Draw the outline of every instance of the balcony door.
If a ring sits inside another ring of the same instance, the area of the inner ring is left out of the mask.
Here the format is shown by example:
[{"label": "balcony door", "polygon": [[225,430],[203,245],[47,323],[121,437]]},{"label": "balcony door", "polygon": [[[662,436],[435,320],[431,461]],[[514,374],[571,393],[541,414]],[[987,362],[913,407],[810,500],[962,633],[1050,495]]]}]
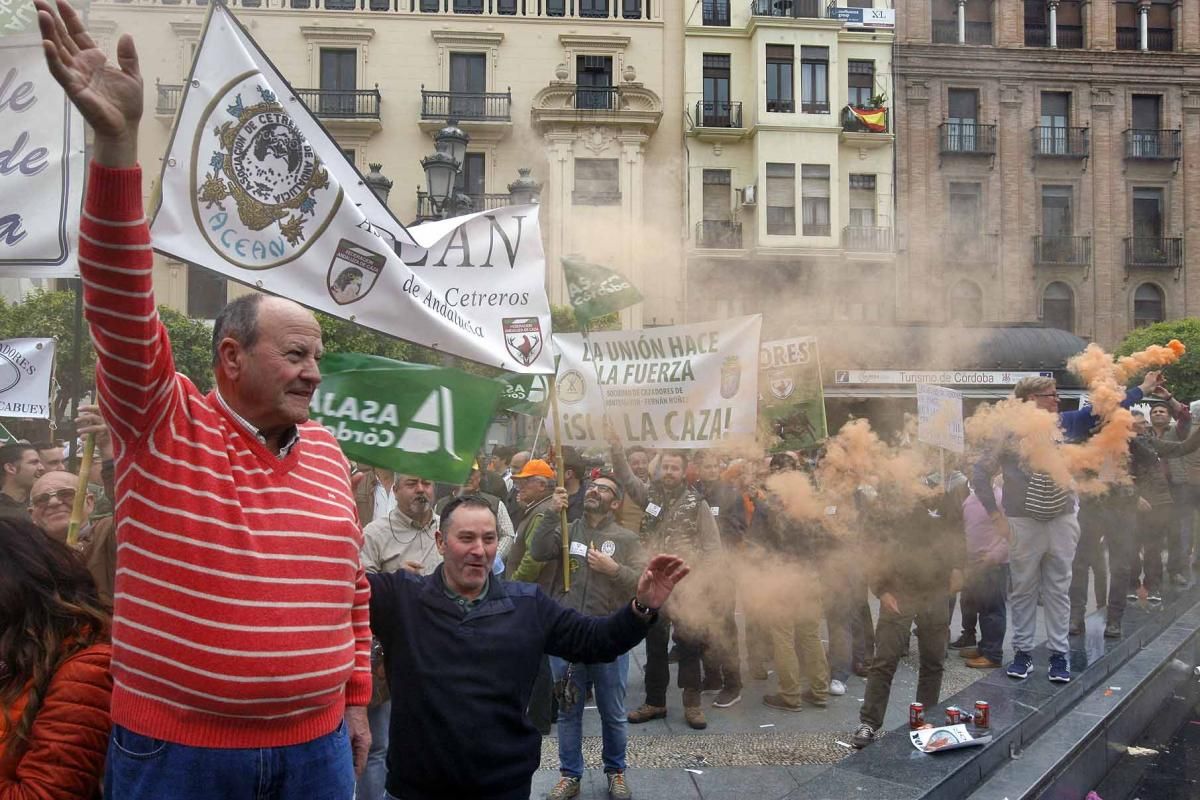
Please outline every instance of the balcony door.
[{"label": "balcony door", "polygon": [[977,183],[951,183],[949,191],[949,226],[953,243],[950,243],[952,247],[967,241],[978,241],[982,222],[982,198],[981,185]]},{"label": "balcony door", "polygon": [[357,51],[353,49],[338,49],[322,48],[320,52],[320,89],[318,113],[325,116],[351,117],[355,114],[355,91],[357,87]]},{"label": "balcony door", "polygon": [[486,160],[484,153],[466,153],[462,169],[456,179],[456,191],[465,194],[471,198],[473,211],[485,210],[486,206],[485,188],[486,182],[485,170]]},{"label": "balcony door", "polygon": [[960,152],[974,152],[976,148],[976,141],[978,118],[978,91],[973,89],[949,89],[948,94],[947,149]]},{"label": "balcony door", "polygon": [[1135,238],[1144,239],[1161,239],[1164,235],[1164,213],[1163,192],[1162,188],[1134,188],[1133,193],[1132,209],[1133,215],[1133,234]]},{"label": "balcony door", "polygon": [[485,116],[486,68],[486,55],[482,53],[450,53],[450,116],[457,119],[478,119]]},{"label": "balcony door", "polygon": [[1162,147],[1160,139],[1162,97],[1158,95],[1133,95],[1131,103],[1132,132],[1130,147],[1134,150],[1130,155],[1137,157],[1157,157]]},{"label": "balcony door", "polygon": [[614,108],[613,87],[612,58],[608,56],[581,55],[577,57],[576,83],[577,87],[576,107],[582,109],[591,109],[598,110]]},{"label": "balcony door", "polygon": [[703,181],[701,246],[729,248],[741,246],[735,242],[735,236],[732,209],[731,170],[705,169],[702,177]]},{"label": "balcony door", "polygon": [[1041,114],[1040,118],[1041,132],[1041,153],[1047,155],[1065,155],[1068,151],[1068,138],[1070,97],[1069,93],[1055,92],[1043,92],[1041,96]]},{"label": "balcony door", "polygon": [[706,53],[703,57],[703,100],[701,125],[707,127],[730,127],[730,56],[726,54],[712,54]]},{"label": "balcony door", "polygon": [[1073,188],[1069,186],[1059,186],[1045,185],[1041,190],[1042,246],[1041,259],[1049,263],[1075,263],[1072,257],[1073,215]]}]

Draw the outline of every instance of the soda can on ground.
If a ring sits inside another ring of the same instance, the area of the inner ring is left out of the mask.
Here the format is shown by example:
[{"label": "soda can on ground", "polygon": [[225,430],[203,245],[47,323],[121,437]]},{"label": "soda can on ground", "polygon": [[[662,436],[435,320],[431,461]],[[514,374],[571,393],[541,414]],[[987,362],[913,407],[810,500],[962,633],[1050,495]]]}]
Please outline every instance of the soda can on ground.
[{"label": "soda can on ground", "polygon": [[951,706],[946,709],[946,721],[947,725],[955,725],[961,722],[962,713],[959,708]]},{"label": "soda can on ground", "polygon": [[921,727],[925,723],[924,714],[924,707],[922,703],[916,702],[910,703],[909,714],[909,720],[910,728],[915,730]]},{"label": "soda can on ground", "polygon": [[978,700],[975,704],[975,725],[980,728],[990,728],[990,708],[987,701]]}]

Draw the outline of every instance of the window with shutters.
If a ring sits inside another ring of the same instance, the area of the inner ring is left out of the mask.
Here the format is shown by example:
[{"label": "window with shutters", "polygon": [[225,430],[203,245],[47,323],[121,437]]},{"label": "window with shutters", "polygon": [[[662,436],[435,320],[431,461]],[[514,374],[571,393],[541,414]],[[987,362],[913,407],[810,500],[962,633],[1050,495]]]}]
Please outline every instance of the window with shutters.
[{"label": "window with shutters", "polygon": [[767,86],[766,104],[768,112],[791,113],[795,111],[794,98],[794,48],[789,45],[766,45]]},{"label": "window with shutters", "polygon": [[703,103],[701,111],[701,125],[709,127],[731,127],[730,82],[730,58],[729,54],[704,53],[703,58]]},{"label": "window with shutters", "polygon": [[615,107],[616,90],[613,85],[612,56],[579,55],[576,61],[576,108],[597,110],[602,109],[611,109]]},{"label": "window with shutters", "polygon": [[801,188],[802,194],[803,236],[829,236],[831,232],[830,211],[830,169],[828,165],[803,164],[801,173],[802,183]]},{"label": "window with shutters", "polygon": [[575,159],[575,182],[572,202],[577,205],[619,205],[621,200],[619,184],[619,159]]},{"label": "window with shutters", "polygon": [[1163,321],[1165,317],[1165,303],[1162,290],[1154,284],[1145,283],[1138,286],[1134,294],[1134,327],[1142,327]]},{"label": "window with shutters", "polygon": [[876,226],[876,175],[852,174],[849,177],[849,226],[857,228],[872,228]]},{"label": "window with shutters", "polygon": [[848,60],[848,104],[857,107],[867,107],[871,98],[874,94],[874,62],[865,60]]},{"label": "window with shutters", "polygon": [[1074,295],[1072,289],[1066,284],[1062,282],[1052,282],[1045,288],[1042,298],[1042,318],[1045,326],[1070,332],[1074,330]]},{"label": "window with shutters", "polygon": [[1042,220],[1042,233],[1044,237],[1051,238],[1071,237],[1073,233],[1073,187],[1069,185],[1042,185],[1041,190]]},{"label": "window with shutters", "polygon": [[795,164],[786,163],[767,163],[766,171],[767,235],[796,235],[795,205]]},{"label": "window with shutters", "polygon": [[806,113],[829,113],[828,81],[828,64],[829,60],[828,47],[802,46],[801,51],[802,85],[802,103],[801,112]]},{"label": "window with shutters", "polygon": [[348,49],[320,48],[320,73],[319,114],[331,116],[353,116],[355,109],[355,91],[357,87],[357,49]]},{"label": "window with shutters", "polygon": [[703,174],[703,218],[704,222],[719,221],[728,221],[732,218],[731,193],[731,170],[704,169]]}]

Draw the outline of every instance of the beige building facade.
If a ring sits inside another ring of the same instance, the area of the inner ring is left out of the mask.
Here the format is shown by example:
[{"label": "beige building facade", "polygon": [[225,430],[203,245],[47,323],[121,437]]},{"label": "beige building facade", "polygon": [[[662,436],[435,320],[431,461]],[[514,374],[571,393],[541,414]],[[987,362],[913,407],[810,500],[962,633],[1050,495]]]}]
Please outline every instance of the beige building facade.
[{"label": "beige building facade", "polygon": [[[684,101],[689,312],[695,320],[763,311],[768,336],[806,328],[813,322],[889,320],[893,312],[894,144],[888,115],[892,93],[893,13],[883,0],[841,0],[834,4],[804,0],[708,0],[685,7]],[[848,113],[847,105],[872,110],[883,129],[871,130]]]},{"label": "beige building facade", "polygon": [[[573,252],[620,270],[642,289],[646,302],[625,314],[626,325],[684,320],[680,142],[683,130],[676,99],[682,96],[679,47],[682,23],[673,7],[651,0],[233,0],[231,9],[364,175],[375,162],[393,183],[388,205],[405,224],[436,214],[425,194],[421,159],[434,151],[433,135],[452,118],[471,138],[459,183],[475,210],[509,204],[509,187],[523,167],[540,185],[542,233],[547,253],[547,281],[553,303],[567,302],[559,257]],[[146,115],[139,144],[148,198],[152,194],[207,8],[202,3],[101,0],[91,5],[89,24],[111,55],[122,32],[135,36],[146,86]],[[195,317],[211,317],[234,288],[206,271],[160,258],[154,272],[159,299]]]},{"label": "beige building facade", "polygon": [[905,321],[976,324],[1032,323],[1064,329],[1111,347],[1135,326],[1195,314],[1200,310],[1200,279],[1191,263],[1200,235],[1200,3],[1105,0],[906,0],[898,3],[897,112],[899,199],[898,315]]}]

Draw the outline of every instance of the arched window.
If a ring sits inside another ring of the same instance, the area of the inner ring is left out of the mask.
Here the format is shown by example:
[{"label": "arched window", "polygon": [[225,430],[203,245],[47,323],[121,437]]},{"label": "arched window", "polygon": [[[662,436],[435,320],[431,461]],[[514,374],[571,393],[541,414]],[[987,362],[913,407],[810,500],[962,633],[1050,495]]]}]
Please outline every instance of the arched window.
[{"label": "arched window", "polygon": [[1134,327],[1142,327],[1165,320],[1165,304],[1163,292],[1158,286],[1150,283],[1143,283],[1136,288],[1134,295]]},{"label": "arched window", "polygon": [[952,291],[950,299],[950,306],[951,320],[956,323],[965,324],[978,324],[983,320],[982,303],[982,293],[980,289],[975,283],[964,280],[956,284]]},{"label": "arched window", "polygon": [[1066,284],[1062,282],[1051,282],[1044,290],[1042,299],[1043,321],[1046,327],[1055,328],[1067,331],[1074,331],[1074,297],[1072,289]]}]

